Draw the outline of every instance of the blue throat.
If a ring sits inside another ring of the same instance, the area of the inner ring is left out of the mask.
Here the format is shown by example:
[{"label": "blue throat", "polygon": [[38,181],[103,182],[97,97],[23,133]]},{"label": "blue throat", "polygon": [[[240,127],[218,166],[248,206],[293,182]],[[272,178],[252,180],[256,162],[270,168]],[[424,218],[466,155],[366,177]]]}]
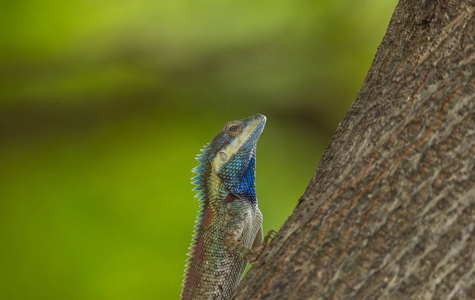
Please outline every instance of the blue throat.
[{"label": "blue throat", "polygon": [[223,167],[219,173],[219,175],[222,179],[227,189],[234,195],[240,198],[248,200],[252,205],[257,205],[257,201],[255,189],[255,155],[256,145],[254,144],[241,151],[230,161]]}]

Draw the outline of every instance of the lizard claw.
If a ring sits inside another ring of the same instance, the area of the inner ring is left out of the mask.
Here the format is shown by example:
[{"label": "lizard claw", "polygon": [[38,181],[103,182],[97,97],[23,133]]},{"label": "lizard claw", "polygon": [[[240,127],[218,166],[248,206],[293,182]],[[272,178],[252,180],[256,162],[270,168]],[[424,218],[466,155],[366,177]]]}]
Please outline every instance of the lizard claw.
[{"label": "lizard claw", "polygon": [[276,231],[272,230],[270,230],[265,237],[264,240],[265,243],[268,243],[269,239],[271,240],[274,239],[277,234]]}]

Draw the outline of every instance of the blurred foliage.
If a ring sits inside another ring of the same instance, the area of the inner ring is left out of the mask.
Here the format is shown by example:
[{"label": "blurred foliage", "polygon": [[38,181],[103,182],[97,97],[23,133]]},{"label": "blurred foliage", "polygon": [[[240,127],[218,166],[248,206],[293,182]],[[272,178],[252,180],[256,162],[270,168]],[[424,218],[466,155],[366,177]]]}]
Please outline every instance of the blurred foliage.
[{"label": "blurred foliage", "polygon": [[325,146],[356,95],[396,5],[396,0],[330,1],[273,0],[269,1],[179,1],[4,0],[0,2],[0,23],[3,29],[0,38],[0,240],[0,299],[177,299],[180,292],[184,264],[198,205],[190,186],[191,168],[198,164],[193,158],[227,121],[247,117],[258,112],[266,114],[269,122],[259,142],[257,160],[257,192],[264,218],[264,230],[279,229],[305,190]]}]

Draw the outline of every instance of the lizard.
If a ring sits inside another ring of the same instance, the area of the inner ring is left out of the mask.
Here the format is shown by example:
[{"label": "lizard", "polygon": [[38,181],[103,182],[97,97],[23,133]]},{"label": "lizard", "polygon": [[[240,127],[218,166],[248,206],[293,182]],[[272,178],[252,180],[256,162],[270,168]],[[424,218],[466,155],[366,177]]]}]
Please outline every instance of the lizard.
[{"label": "lizard", "polygon": [[258,206],[255,189],[255,156],[257,142],[264,128],[266,121],[266,117],[260,113],[245,119],[228,122],[196,158],[201,163],[191,171],[198,175],[192,178],[192,183],[197,185],[193,190],[198,191],[196,197],[200,198],[200,208],[187,261],[181,299],[229,299],[240,281],[248,262],[254,262],[266,247],[269,241],[276,233],[271,230],[263,240],[262,222],[263,218]]}]

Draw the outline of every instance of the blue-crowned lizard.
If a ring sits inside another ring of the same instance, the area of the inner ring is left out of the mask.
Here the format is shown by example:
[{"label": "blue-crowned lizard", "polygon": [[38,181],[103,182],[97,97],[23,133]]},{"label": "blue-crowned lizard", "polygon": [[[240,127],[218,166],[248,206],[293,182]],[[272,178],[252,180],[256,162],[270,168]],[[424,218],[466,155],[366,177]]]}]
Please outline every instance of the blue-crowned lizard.
[{"label": "blue-crowned lizard", "polygon": [[229,299],[244,273],[247,263],[255,261],[266,246],[269,240],[276,232],[270,231],[263,241],[262,215],[257,205],[257,200],[255,190],[255,161],[256,145],[266,123],[266,117],[260,113],[242,120],[228,122],[214,138],[211,143],[207,144],[197,159],[201,164],[192,170],[199,175],[192,178],[197,186],[194,190],[200,191],[197,195],[201,201],[201,207],[187,262],[181,297],[185,299]]}]

